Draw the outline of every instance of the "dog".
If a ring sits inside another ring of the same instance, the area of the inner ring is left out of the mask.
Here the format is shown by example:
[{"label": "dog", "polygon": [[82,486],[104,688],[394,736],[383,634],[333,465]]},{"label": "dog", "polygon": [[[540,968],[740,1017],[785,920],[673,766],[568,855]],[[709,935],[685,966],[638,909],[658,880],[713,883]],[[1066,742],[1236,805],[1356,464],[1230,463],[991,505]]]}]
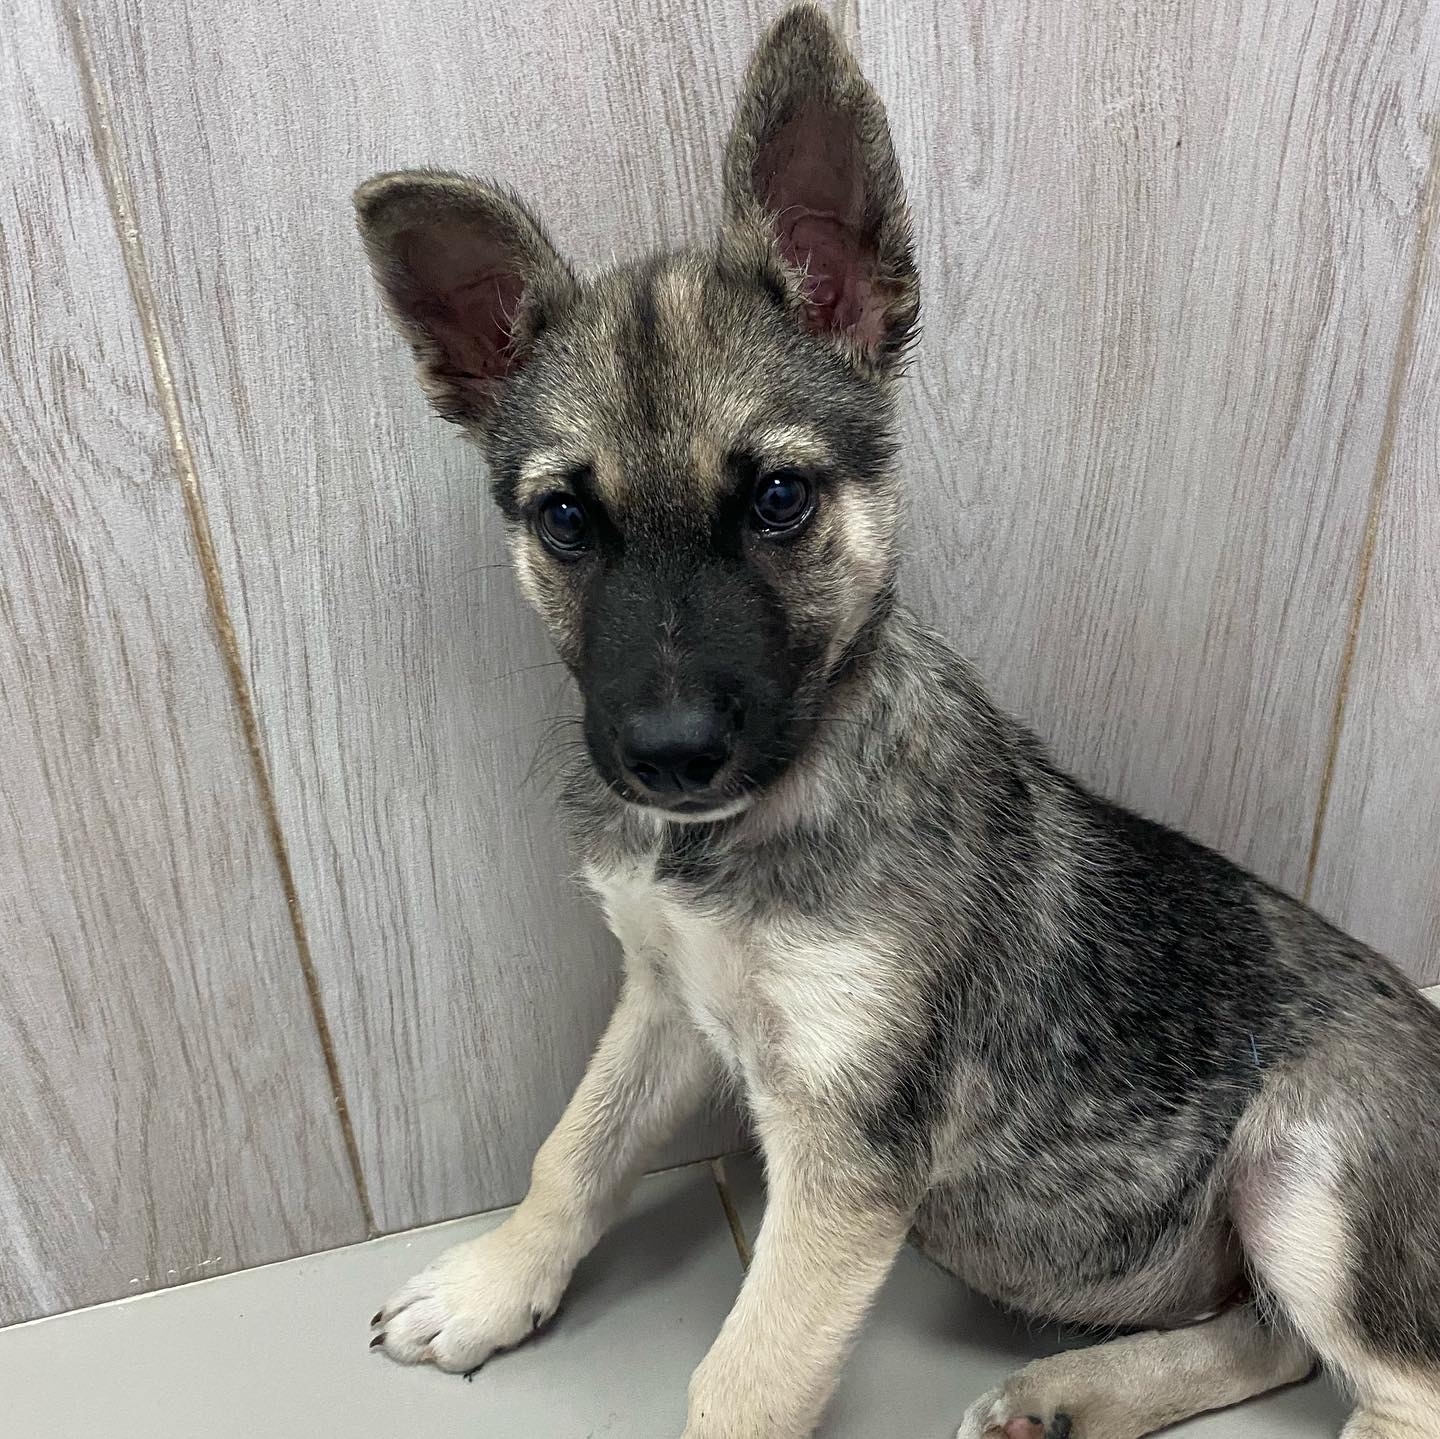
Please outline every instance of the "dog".
[{"label": "dog", "polygon": [[1440,1016],[1387,961],[1213,851],[1095,795],[1056,767],[1030,732],[996,708],[967,664],[896,597],[901,486],[893,399],[921,304],[906,199],[881,102],[822,13],[804,5],[779,18],[753,56],[724,160],[724,219],[713,248],[661,254],[580,280],[514,194],[463,175],[426,171],[381,174],[356,192],[358,221],[375,277],[434,407],[484,453],[520,588],[541,615],[583,698],[584,757],[563,786],[584,873],[624,951],[623,991],[582,1083],[534,1162],[530,1191],[503,1226],[444,1255],[384,1305],[371,1344],[397,1360],[466,1373],[544,1325],[650,1152],[725,1074],[743,1094],[769,1175],[768,1213],[740,1297],[690,1384],[685,1439],[793,1439],[813,1433],[866,1310],[907,1238],[978,1290],[1015,1309],[1124,1336],[1028,1365],[967,1410],[958,1439],[1130,1439],[1329,1368],[1357,1400],[1345,1439],[1419,1439],[1440,1433],[1440,1132],[1425,1116],[1440,1097]]}]

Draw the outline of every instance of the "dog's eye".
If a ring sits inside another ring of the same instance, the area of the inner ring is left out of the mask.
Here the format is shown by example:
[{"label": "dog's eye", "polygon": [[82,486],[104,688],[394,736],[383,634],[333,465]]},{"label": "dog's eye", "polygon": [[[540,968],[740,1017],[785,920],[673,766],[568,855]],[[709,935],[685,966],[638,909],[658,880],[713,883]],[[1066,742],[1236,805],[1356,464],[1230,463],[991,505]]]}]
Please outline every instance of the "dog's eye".
[{"label": "dog's eye", "polygon": [[581,501],[572,495],[560,493],[549,496],[542,501],[537,514],[537,528],[542,541],[553,551],[569,554],[586,548],[591,539],[591,526],[590,519]]},{"label": "dog's eye", "polygon": [[813,509],[813,489],[808,478],[796,469],[781,468],[764,475],[757,482],[752,503],[752,522],[763,531],[775,534],[793,531],[808,519]]}]

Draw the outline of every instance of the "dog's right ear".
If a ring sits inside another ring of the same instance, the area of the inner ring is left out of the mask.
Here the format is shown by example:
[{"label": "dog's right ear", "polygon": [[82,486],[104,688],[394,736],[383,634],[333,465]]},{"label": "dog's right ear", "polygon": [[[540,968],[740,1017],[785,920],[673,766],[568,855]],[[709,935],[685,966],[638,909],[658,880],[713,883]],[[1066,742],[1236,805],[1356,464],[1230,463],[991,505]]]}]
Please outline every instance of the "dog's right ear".
[{"label": "dog's right ear", "polygon": [[394,322],[414,349],[421,384],[439,414],[450,421],[488,423],[504,382],[527,362],[539,337],[568,302],[577,285],[572,272],[552,246],[536,218],[511,194],[466,176],[432,171],[381,174],[360,186],[354,197],[359,227],[372,268]]}]

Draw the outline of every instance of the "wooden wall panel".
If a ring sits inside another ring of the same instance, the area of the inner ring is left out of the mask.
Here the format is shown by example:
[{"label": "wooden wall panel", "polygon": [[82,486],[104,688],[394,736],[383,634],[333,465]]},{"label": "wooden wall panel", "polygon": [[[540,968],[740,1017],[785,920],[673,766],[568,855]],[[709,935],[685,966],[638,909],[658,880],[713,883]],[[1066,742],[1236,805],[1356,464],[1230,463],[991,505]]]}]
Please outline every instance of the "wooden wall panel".
[{"label": "wooden wall panel", "polygon": [[[755,0],[706,7],[612,0],[421,0],[405,6],[100,0],[82,22],[113,118],[212,520],[378,1221],[388,1229],[516,1198],[532,1152],[572,1085],[613,993],[615,955],[574,885],[544,783],[570,699],[506,573],[476,457],[426,414],[364,275],[346,201],[355,180],[395,164],[451,164],[498,175],[529,195],[582,264],[705,235],[715,219],[719,147],[745,55],[772,5]],[[838,7],[889,102],[920,217],[927,329],[906,403],[916,501],[911,593],[978,658],[1000,696],[1052,738],[1061,759],[1121,798],[1191,829],[1292,889],[1303,882],[1418,225],[1426,100],[1415,75],[1432,24],[1421,0],[1378,6],[1267,0],[1105,6],[844,0]]]},{"label": "wooden wall panel", "polygon": [[1294,892],[1302,888],[1416,238],[1435,90],[1421,81],[1436,22],[1423,1],[1255,0],[1087,5],[981,0],[945,5],[862,0],[863,59],[888,101],[917,212],[925,285],[924,328],[906,412],[915,497],[913,588],[929,612],[946,617],[1001,699],[1050,738],[1061,762],[1138,809],[1186,828]]},{"label": "wooden wall panel", "polygon": [[1331,792],[1321,832],[1312,898],[1319,909],[1353,933],[1397,959],[1424,984],[1440,983],[1440,224],[1439,176],[1432,179],[1427,250],[1417,277],[1413,313],[1394,394],[1393,415],[1380,481],[1377,521]]},{"label": "wooden wall panel", "polygon": [[[545,641],[513,591],[475,453],[429,416],[365,274],[347,202],[352,185],[376,170],[408,164],[452,165],[498,175],[532,198],[567,251],[586,264],[700,236],[715,222],[722,127],[761,17],[748,6],[435,0],[360,9],[331,0],[215,6],[112,0],[87,8],[87,22],[156,277],[158,301],[215,526],[309,929],[378,1219],[389,1229],[516,1199],[533,1153],[572,1088],[613,996],[617,958],[590,905],[578,895],[545,784],[571,703]],[[725,1125],[693,1134],[671,1157],[727,1143]],[[538,748],[540,779],[525,784]]]},{"label": "wooden wall panel", "polygon": [[0,243],[4,296],[0,309],[0,746],[0,1291],[0,1324],[359,1238],[364,1232],[253,774],[227,681],[111,213],[71,44],[49,3],[10,4],[0,39]]}]

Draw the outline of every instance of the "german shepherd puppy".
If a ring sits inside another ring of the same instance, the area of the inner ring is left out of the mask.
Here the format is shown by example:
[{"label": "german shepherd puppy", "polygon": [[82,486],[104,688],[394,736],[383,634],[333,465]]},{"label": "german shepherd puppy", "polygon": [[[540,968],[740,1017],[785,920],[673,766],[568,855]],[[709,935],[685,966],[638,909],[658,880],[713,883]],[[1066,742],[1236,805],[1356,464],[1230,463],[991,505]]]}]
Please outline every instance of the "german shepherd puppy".
[{"label": "german shepherd puppy", "polygon": [[724,162],[724,221],[713,249],[664,254],[580,280],[513,194],[465,176],[425,171],[380,175],[357,192],[358,219],[375,273],[433,405],[481,446],[520,582],[580,686],[588,758],[565,791],[587,877],[626,953],[623,994],[581,1086],[535,1161],[530,1192],[502,1228],[446,1254],[384,1305],[372,1343],[400,1361],[468,1372],[545,1324],[645,1158],[725,1071],[744,1092],[769,1172],[769,1211],[739,1300],[691,1383],[686,1439],[795,1439],[813,1432],[858,1324],[907,1236],[980,1291],[1032,1314],[1130,1332],[1129,1337],[1033,1363],[973,1404],[960,1439],[1128,1439],[1301,1378],[1322,1360],[1357,1396],[1347,1439],[1433,1439],[1440,1416],[1440,1017],[1388,962],[1208,849],[1094,795],[1054,766],[1035,737],[992,705],[968,665],[899,602],[893,385],[917,323],[919,291],[903,187],[881,103],[820,11],[801,6],[780,18],[754,56]]}]

